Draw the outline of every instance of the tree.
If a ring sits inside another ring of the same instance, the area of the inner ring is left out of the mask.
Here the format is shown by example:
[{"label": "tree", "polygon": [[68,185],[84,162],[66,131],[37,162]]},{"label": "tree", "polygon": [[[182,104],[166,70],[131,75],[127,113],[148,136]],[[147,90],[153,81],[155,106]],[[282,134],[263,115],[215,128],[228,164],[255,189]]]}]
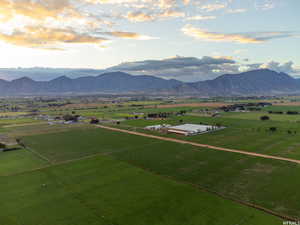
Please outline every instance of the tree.
[{"label": "tree", "polygon": [[90,124],[98,124],[99,123],[99,119],[93,118],[92,118],[90,122]]},{"label": "tree", "polygon": [[6,144],[2,143],[0,143],[0,149],[5,149],[6,148]]},{"label": "tree", "polygon": [[277,128],[275,127],[271,127],[268,129],[272,132],[278,131],[277,130]]},{"label": "tree", "polygon": [[221,123],[216,123],[216,127],[221,127],[222,126]]},{"label": "tree", "polygon": [[67,114],[63,116],[63,119],[66,121],[72,121],[77,122],[79,117],[81,116],[77,115],[71,115]]},{"label": "tree", "polygon": [[262,116],[259,118],[263,121],[269,120],[271,118],[268,116]]}]

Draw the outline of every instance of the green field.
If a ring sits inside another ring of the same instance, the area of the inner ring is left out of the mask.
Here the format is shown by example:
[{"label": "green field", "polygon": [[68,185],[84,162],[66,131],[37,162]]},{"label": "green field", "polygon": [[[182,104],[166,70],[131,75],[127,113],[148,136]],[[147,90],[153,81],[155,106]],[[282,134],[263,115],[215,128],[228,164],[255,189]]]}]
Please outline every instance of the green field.
[{"label": "green field", "polygon": [[267,116],[269,117],[271,121],[277,121],[296,122],[300,122],[300,114],[298,115],[277,114],[272,113],[272,114],[267,113],[269,112],[247,112],[243,113],[237,112],[234,112],[230,113],[226,113],[222,114],[223,117],[228,118],[246,119],[251,120],[260,120],[260,117],[263,116]]},{"label": "green field", "polygon": [[0,152],[0,176],[10,175],[12,174],[19,173],[25,171],[30,170],[41,167],[46,165],[46,162],[35,155],[33,154],[29,151],[25,149],[21,149],[21,150],[12,151],[8,152]]},{"label": "green field", "polygon": [[296,111],[300,112],[300,106],[286,105],[282,106],[278,105],[273,105],[271,106],[270,106],[262,108],[263,111],[284,111],[282,112],[291,111]]},{"label": "green field", "polygon": [[42,122],[40,120],[36,120],[31,118],[17,118],[15,119],[0,119],[0,127],[12,125],[24,124],[29,123],[38,123]]},{"label": "green field", "polygon": [[[296,159],[300,159],[300,127],[298,123],[285,122],[281,121],[265,121],[242,119],[218,117],[217,118],[192,116],[185,116],[181,117],[175,117],[165,120],[131,120],[122,122],[120,127],[128,129],[131,127],[137,127],[139,131],[144,132],[148,132],[143,129],[139,129],[149,125],[160,124],[174,124],[172,125],[181,124],[180,119],[185,123],[193,123],[197,124],[201,123],[206,124],[219,124],[226,127],[226,129],[199,135],[186,137],[182,136],[168,134],[167,137],[174,137],[200,143],[242,150],[287,157]],[[270,127],[276,127],[278,131],[274,132],[269,131]],[[152,134],[159,135],[165,135],[158,132],[151,132]],[[291,130],[291,134],[287,132]]]},{"label": "green field", "polygon": [[112,159],[100,156],[93,158],[47,168],[36,171],[8,177],[0,177],[1,184],[0,189],[1,194],[0,215],[1,224],[10,225],[28,224],[33,225],[85,225],[89,224],[96,225],[148,225],[152,224],[159,225],[179,225],[186,224],[193,225],[222,224],[226,225],[239,224],[251,225],[282,224],[281,220],[254,209],[239,205],[227,200],[222,199],[206,192],[199,191],[188,185],[179,183],[153,175],[142,170]]},{"label": "green field", "polygon": [[135,166],[140,167],[171,178],[178,181],[191,183],[232,198],[256,204],[283,214],[296,217],[300,217],[300,192],[297,191],[300,184],[300,166],[295,164],[276,160],[265,159],[247,156],[234,153],[223,152],[193,147],[186,145],[163,141],[100,129],[93,129],[91,130],[73,131],[25,137],[24,141],[29,147],[38,152],[47,158],[52,162],[57,162],[89,156],[96,154],[110,155],[114,158],[120,160],[125,161]]},{"label": "green field", "polygon": [[[16,138],[20,138],[26,149],[9,152],[0,152],[0,225],[164,225],[270,225],[283,224],[278,215],[300,219],[300,164],[233,153],[214,150],[107,130],[98,128],[89,124],[55,125],[42,124],[24,125],[41,121],[29,119],[0,119],[0,129],[2,141],[14,142]],[[270,106],[258,111],[243,113],[238,112],[222,113],[220,117],[210,117],[214,111],[206,111],[201,115],[203,107],[177,107],[169,108],[147,107],[151,104],[165,104],[159,101],[130,101],[99,106],[95,108],[42,108],[42,113],[50,115],[63,115],[72,113],[72,111],[87,118],[96,117],[103,119],[120,119],[134,116],[134,113],[178,112],[185,109],[188,113],[184,116],[173,116],[164,120],[149,120],[141,119],[121,121],[119,125],[111,123],[105,125],[206,144],[291,158],[300,160],[300,115],[271,114],[267,111],[300,111],[300,106]],[[143,129],[147,125],[166,124],[178,125],[184,123],[206,124],[226,126],[226,129],[189,137],[161,133],[156,131],[148,131]],[[261,210],[246,206],[247,203],[274,212],[277,216],[272,215]],[[270,121],[260,121],[261,115],[269,115]],[[183,103],[200,101],[194,99],[178,101]],[[277,127],[275,132],[270,132],[270,127]]]}]

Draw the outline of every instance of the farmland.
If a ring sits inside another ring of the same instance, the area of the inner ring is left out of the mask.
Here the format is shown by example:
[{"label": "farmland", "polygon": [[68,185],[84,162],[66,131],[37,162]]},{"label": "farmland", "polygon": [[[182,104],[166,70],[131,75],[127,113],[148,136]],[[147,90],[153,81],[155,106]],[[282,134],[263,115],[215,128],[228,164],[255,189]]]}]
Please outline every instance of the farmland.
[{"label": "farmland", "polygon": [[[0,119],[0,140],[5,143],[14,143],[17,139],[22,147],[16,151],[0,152],[0,196],[4,203],[0,205],[0,223],[10,225],[26,224],[33,225],[75,225],[95,224],[143,225],[154,224],[179,225],[188,224],[203,225],[212,224],[271,225],[282,224],[282,220],[291,220],[300,218],[299,193],[300,164],[291,162],[223,151],[109,130],[100,128],[89,123],[91,118],[98,118],[102,125],[119,129],[136,131],[161,137],[168,137],[197,143],[300,160],[300,130],[297,115],[287,115],[286,111],[298,111],[299,105],[274,105],[248,112],[220,112],[218,107],[229,105],[224,101],[204,102],[194,99],[170,101],[154,100],[106,102],[82,103],[81,99],[61,100],[57,102],[50,100],[55,107],[48,106],[43,102],[35,106],[35,113],[28,117],[30,109],[24,102],[23,112],[14,113],[4,112],[3,116],[9,117]],[[193,136],[185,136],[145,130],[144,126],[162,124],[176,125],[187,123],[224,126],[225,129]],[[80,115],[81,121],[69,124],[56,121],[55,117],[61,117],[65,115]],[[166,113],[167,117],[158,119],[146,118],[151,114]],[[269,116],[269,120],[263,121],[259,118],[263,115]],[[272,114],[268,111],[282,111],[282,114]],[[275,131],[271,131],[270,127],[276,127]]]},{"label": "farmland", "polygon": [[[283,121],[265,121],[242,119],[220,117],[216,118],[196,116],[186,116],[182,117],[176,117],[161,121],[149,120],[140,120],[124,121],[124,128],[128,129],[136,127],[140,131],[145,132],[142,128],[148,125],[161,124],[159,123],[174,124],[179,124],[181,119],[185,123],[220,124],[228,128],[216,132],[193,136],[188,137],[172,135],[168,134],[168,136],[198,142],[204,144],[208,144],[222,147],[226,147],[255,152],[266,154],[288,157],[296,159],[300,159],[300,151],[298,147],[300,144],[299,140],[300,131],[299,124]],[[277,127],[277,132],[270,132],[269,127]],[[157,132],[153,133],[157,135],[164,135]]]},{"label": "farmland", "polygon": [[31,170],[37,168],[45,166],[47,163],[29,151],[25,149],[20,149],[20,150],[2,153],[0,155],[0,176],[5,176],[22,172],[27,170]]},{"label": "farmland", "polygon": [[[263,225],[267,223],[272,224],[281,224],[280,220],[256,210],[235,204],[230,201],[221,199],[211,194],[199,191],[189,186],[156,176],[142,170],[107,157],[98,157],[82,160],[15,176],[0,178],[2,184],[0,188],[1,193],[6,192],[1,198],[3,202],[0,207],[1,211],[0,218],[1,222],[8,225],[23,224],[42,224],[46,225],[61,224],[74,224],[78,225],[89,224],[122,224],[126,225],[139,224],[170,224],[174,225],[189,224],[224,224],[229,225],[233,223]],[[27,187],[18,189],[14,186]],[[15,207],[16,203],[20,207]]]},{"label": "farmland", "polygon": [[[289,200],[283,193],[289,192],[297,193],[297,184],[293,185],[288,185],[290,182],[299,180],[300,169],[299,165],[267,159],[259,159],[247,156],[242,156],[237,154],[221,152],[172,143],[158,140],[156,141],[143,137],[137,137],[133,135],[117,133],[101,129],[94,129],[89,131],[79,131],[64,132],[57,134],[50,134],[27,137],[24,140],[26,144],[46,157],[52,162],[59,162],[64,160],[75,159],[85,156],[99,154],[110,155],[117,159],[131,163],[136,166],[148,169],[156,173],[171,177],[179,181],[189,182],[239,200],[248,201],[287,215],[298,217],[300,210],[297,203],[300,197],[293,195]],[[290,176],[281,176],[286,173]],[[285,187],[280,183],[287,184]],[[282,199],[275,196],[282,196]],[[56,142],[52,142],[55,138]]]}]

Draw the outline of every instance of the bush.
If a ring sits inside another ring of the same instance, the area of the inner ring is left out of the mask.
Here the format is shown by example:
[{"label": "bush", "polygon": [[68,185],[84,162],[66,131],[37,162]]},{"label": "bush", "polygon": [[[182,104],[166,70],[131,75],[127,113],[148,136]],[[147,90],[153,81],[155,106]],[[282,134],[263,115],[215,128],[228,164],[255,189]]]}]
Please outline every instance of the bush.
[{"label": "bush", "polygon": [[3,143],[0,143],[0,149],[5,149],[6,147],[7,146]]},{"label": "bush", "polygon": [[99,119],[97,119],[93,118],[92,120],[91,118],[90,124],[98,124],[99,123]]},{"label": "bush", "polygon": [[68,115],[64,115],[63,118],[65,121],[72,121],[77,122],[79,117],[81,116],[77,115],[72,115],[66,114]]},{"label": "bush", "polygon": [[263,121],[269,120],[271,118],[268,116],[262,116],[259,118]]},{"label": "bush", "polygon": [[287,111],[287,114],[291,115],[295,115],[300,114],[296,111]]}]

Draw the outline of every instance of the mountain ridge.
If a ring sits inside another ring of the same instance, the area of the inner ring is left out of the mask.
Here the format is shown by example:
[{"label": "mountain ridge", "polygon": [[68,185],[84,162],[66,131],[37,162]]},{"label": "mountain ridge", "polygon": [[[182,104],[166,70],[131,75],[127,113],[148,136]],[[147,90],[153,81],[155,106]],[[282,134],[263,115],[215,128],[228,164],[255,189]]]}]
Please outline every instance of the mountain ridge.
[{"label": "mountain ridge", "polygon": [[73,78],[63,75],[49,81],[36,81],[26,76],[10,81],[0,79],[0,95],[4,96],[15,95],[37,95],[77,93],[133,93],[156,94],[190,95],[211,96],[260,95],[272,95],[281,94],[300,93],[300,80],[293,78],[287,74],[283,73],[279,73],[268,69],[261,69],[235,74],[224,74],[212,80],[185,83],[174,79],[168,80],[153,76],[147,75],[133,75],[122,72],[113,72],[103,73],[96,76],[88,76]]}]

